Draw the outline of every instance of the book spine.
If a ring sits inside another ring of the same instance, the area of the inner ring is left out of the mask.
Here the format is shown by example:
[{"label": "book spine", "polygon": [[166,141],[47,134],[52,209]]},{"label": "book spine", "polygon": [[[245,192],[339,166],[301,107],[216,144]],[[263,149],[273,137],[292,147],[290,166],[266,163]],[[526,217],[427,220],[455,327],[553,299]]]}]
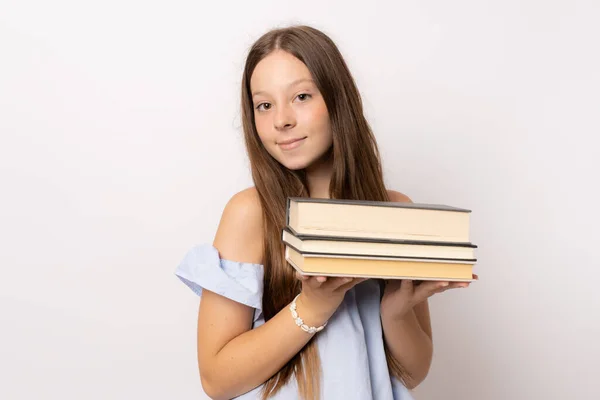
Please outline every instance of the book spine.
[{"label": "book spine", "polygon": [[450,258],[406,256],[380,255],[372,255],[345,253],[320,253],[300,250],[295,246],[284,240],[285,245],[304,256],[312,256],[328,258],[347,258],[370,259],[397,260],[417,260],[457,262],[462,262],[472,264],[476,263],[477,259]]},{"label": "book spine", "polygon": [[289,196],[286,200],[286,218],[285,220],[286,226],[289,226],[290,217],[290,213],[291,199]]},{"label": "book spine", "polygon": [[352,242],[375,243],[381,243],[398,244],[439,246],[448,247],[462,247],[477,248],[478,246],[471,242],[448,242],[438,241],[416,240],[389,239],[385,238],[379,238],[338,236],[327,236],[307,234],[299,234],[292,229],[288,227],[286,229],[300,240],[305,241],[341,241]]}]

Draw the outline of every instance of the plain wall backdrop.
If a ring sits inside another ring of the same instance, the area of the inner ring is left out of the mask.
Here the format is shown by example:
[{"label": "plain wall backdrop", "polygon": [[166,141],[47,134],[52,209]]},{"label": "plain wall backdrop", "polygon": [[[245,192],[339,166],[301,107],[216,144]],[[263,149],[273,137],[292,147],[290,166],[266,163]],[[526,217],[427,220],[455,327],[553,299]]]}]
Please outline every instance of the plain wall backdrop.
[{"label": "plain wall backdrop", "polygon": [[101,2],[5,0],[0,6],[0,399],[197,399],[200,387],[196,361],[196,322],[198,298],[172,274],[187,250],[197,243],[211,242],[225,203],[234,193],[252,185],[242,140],[239,101],[241,71],[248,46],[268,29],[303,22],[324,30],[337,42],[354,75],[381,149],[388,187],[407,194],[416,202],[447,204],[472,209],[472,241],[479,245],[476,270],[481,279],[466,290],[450,291],[431,299],[435,354],[430,376],[415,392],[416,399],[476,400],[599,399],[600,318],[598,245],[600,237],[598,140],[600,103],[600,3],[594,0],[418,1],[375,1],[231,2],[107,0]]}]

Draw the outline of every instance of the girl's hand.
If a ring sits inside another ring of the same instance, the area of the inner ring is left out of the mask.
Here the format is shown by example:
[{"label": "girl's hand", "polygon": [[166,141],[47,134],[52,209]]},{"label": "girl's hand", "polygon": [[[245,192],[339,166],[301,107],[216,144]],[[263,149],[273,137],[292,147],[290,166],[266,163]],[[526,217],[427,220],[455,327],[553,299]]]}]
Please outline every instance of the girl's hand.
[{"label": "girl's hand", "polygon": [[[416,286],[412,280],[390,280],[386,282],[383,296],[381,302],[381,315],[399,320],[403,319],[414,306],[424,301],[436,293],[441,293],[447,290],[457,288],[465,288],[469,286],[470,282],[427,281],[423,281]],[[477,275],[473,274],[473,278],[478,279]]]},{"label": "girl's hand", "polygon": [[302,291],[296,302],[298,313],[308,326],[320,326],[328,320],[339,306],[343,300],[346,292],[357,284],[366,280],[367,278],[326,277],[324,276],[309,276],[296,273],[297,278],[302,282]]}]

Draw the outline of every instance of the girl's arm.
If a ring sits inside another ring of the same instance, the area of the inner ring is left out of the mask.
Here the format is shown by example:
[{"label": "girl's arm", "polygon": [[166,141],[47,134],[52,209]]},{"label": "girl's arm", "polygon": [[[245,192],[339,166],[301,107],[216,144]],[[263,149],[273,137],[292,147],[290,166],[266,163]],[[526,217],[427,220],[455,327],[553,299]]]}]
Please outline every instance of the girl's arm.
[{"label": "girl's arm", "polygon": [[[205,290],[201,303],[198,322],[198,360],[202,385],[207,395],[216,400],[233,398],[249,391],[263,383],[276,373],[296,354],[301,350],[314,334],[308,334],[299,328],[291,317],[289,309],[285,308],[266,323],[255,329],[251,329],[253,309],[211,292]],[[321,322],[298,303],[298,314],[311,326],[319,326]]]},{"label": "girl's arm", "polygon": [[393,356],[406,371],[408,375],[405,384],[409,389],[413,389],[425,379],[429,371],[431,365],[433,349],[431,326],[429,312],[428,301],[426,300],[417,305],[411,310],[402,319],[395,319],[382,314],[382,325],[384,333],[384,339]]},{"label": "girl's arm", "polygon": [[[254,309],[209,291],[203,291],[198,317],[198,360],[201,379],[204,390],[212,399],[229,399],[245,393],[262,384],[275,374],[295,355],[304,347],[314,334],[310,334],[297,327],[288,306],[260,327],[251,330]],[[214,244],[224,259],[260,264],[262,260],[262,209],[255,189],[247,189],[234,196],[226,206],[218,229]],[[297,312],[308,326],[320,326],[330,317],[341,302],[346,291],[359,281],[348,282],[342,279],[328,279],[323,283],[321,278],[302,279],[302,293],[297,301]]]},{"label": "girl's arm", "polygon": [[[430,369],[433,353],[432,332],[428,300],[427,299],[417,304],[400,318],[396,318],[395,314],[390,315],[382,312],[382,326],[384,333],[384,339],[393,356],[400,364],[408,374],[405,384],[410,389],[414,388],[424,380]],[[388,189],[389,200],[393,202],[407,202],[412,203],[411,199],[403,193]]]},{"label": "girl's arm", "polygon": [[[408,375],[405,382],[406,386],[410,389],[414,388],[426,378],[431,365],[433,352],[432,331],[428,300],[433,295],[456,287],[467,287],[470,283],[454,282],[423,282],[416,289],[411,281],[401,281],[395,280],[387,283],[382,300],[381,316],[384,339],[394,358],[404,369]],[[399,202],[412,202],[410,198],[402,193],[390,190],[388,192],[390,201]]]}]

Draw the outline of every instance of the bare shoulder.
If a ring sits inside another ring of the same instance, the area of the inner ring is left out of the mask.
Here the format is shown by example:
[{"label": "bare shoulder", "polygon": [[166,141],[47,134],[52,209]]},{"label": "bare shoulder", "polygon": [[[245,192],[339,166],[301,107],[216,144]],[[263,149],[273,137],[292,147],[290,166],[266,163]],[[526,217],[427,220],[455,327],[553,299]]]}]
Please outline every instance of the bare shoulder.
[{"label": "bare shoulder", "polygon": [[250,187],[239,192],[232,196],[225,206],[213,244],[219,251],[221,258],[235,261],[251,263],[262,263],[263,238],[263,214],[259,196],[255,187]]},{"label": "bare shoulder", "polygon": [[405,202],[412,203],[412,200],[406,195],[400,192],[392,190],[387,190],[389,198],[391,202]]}]

